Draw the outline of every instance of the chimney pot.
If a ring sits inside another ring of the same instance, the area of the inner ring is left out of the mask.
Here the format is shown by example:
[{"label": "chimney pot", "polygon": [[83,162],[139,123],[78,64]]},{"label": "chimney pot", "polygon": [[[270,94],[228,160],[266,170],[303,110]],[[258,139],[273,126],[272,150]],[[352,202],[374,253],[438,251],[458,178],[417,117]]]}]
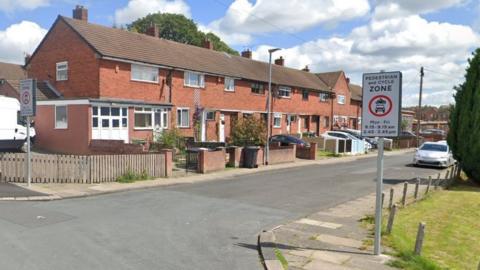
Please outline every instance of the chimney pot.
[{"label": "chimney pot", "polygon": [[347,77],[346,80],[347,84],[350,84],[350,78]]},{"label": "chimney pot", "polygon": [[159,37],[159,29],[158,25],[152,22],[148,28],[147,27],[146,34],[153,37]]},{"label": "chimney pot", "polygon": [[245,50],[241,52],[241,56],[249,59],[252,59],[252,51],[248,49],[246,50]]},{"label": "chimney pot", "polygon": [[79,20],[87,22],[88,20],[88,9],[81,5],[76,5],[75,9],[73,11],[73,18]]},{"label": "chimney pot", "polygon": [[302,70],[306,72],[310,72],[310,70],[307,64]]},{"label": "chimney pot", "polygon": [[213,41],[212,43],[207,37],[204,41],[204,48],[208,48],[206,49],[212,50],[214,49],[213,45]]},{"label": "chimney pot", "polygon": [[285,60],[281,55],[280,58],[279,58],[275,60],[275,64],[280,66],[284,66],[284,60]]}]

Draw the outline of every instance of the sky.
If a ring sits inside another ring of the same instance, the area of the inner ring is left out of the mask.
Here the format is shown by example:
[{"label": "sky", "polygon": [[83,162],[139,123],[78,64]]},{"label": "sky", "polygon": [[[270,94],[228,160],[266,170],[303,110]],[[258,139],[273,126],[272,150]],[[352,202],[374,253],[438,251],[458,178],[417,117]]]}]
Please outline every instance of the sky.
[{"label": "sky", "polygon": [[401,71],[403,75],[403,106],[412,106],[418,104],[419,72],[421,66],[425,67],[423,104],[438,105],[453,103],[454,86],[463,82],[468,59],[473,51],[480,46],[480,0],[232,0],[34,0],[0,0],[0,61],[22,64],[25,55],[33,52],[47,32],[58,15],[72,17],[72,10],[78,3],[89,9],[89,22],[109,26],[127,24],[150,13],[159,12],[180,13],[194,20],[202,31],[210,31],[218,35],[232,47],[239,51],[251,49],[255,59],[268,61],[268,48],[277,47],[283,49],[275,53],[274,57],[284,56],[286,66],[300,69],[308,65],[312,73],[344,70],[353,83],[361,84],[362,74],[380,71]]}]

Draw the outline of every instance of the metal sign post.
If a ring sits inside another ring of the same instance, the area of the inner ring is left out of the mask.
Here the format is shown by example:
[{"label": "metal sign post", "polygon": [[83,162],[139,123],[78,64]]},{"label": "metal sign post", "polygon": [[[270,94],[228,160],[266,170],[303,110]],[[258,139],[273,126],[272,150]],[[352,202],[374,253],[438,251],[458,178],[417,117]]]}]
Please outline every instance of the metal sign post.
[{"label": "metal sign post", "polygon": [[20,115],[26,117],[26,140],[27,144],[26,163],[26,174],[28,186],[31,186],[31,147],[30,130],[30,126],[31,116],[35,116],[36,108],[36,81],[32,79],[20,80]]},{"label": "metal sign post", "polygon": [[384,137],[397,137],[400,131],[401,115],[401,104],[402,76],[401,72],[381,72],[377,73],[363,74],[362,99],[362,136],[367,137],[378,137],[378,141],[377,145],[378,149],[377,163],[376,186],[375,228],[374,255],[381,255],[381,235],[382,213],[383,168],[384,158]]}]

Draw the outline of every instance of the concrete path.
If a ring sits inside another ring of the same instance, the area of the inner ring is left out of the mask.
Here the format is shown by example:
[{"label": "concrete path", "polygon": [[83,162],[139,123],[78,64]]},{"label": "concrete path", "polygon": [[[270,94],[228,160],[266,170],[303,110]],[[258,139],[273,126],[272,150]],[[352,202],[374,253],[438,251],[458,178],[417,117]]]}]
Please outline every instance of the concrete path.
[{"label": "concrete path", "polygon": [[[392,259],[387,255],[373,256],[373,236],[365,224],[360,221],[366,217],[374,214],[375,204],[375,192],[366,196],[336,206],[276,227],[271,230],[262,232],[259,237],[259,247],[267,270],[284,270],[276,252],[280,252],[288,263],[288,269],[293,270],[381,270],[391,270],[395,269],[385,264]],[[404,185],[398,184],[385,189],[386,199],[383,207],[388,208],[390,189],[394,189],[393,203],[401,203]],[[415,181],[409,181],[407,192],[407,204],[414,203]],[[428,181],[425,177],[420,183],[418,194],[419,199],[425,195],[427,189]],[[437,189],[432,185],[429,191],[433,192]],[[383,254],[390,249],[383,247]],[[445,171],[440,173],[444,179]]]},{"label": "concrete path", "polygon": [[46,195],[46,194],[39,192],[13,184],[9,183],[0,183],[0,198],[6,198],[11,197],[9,198],[22,197],[44,196]]}]

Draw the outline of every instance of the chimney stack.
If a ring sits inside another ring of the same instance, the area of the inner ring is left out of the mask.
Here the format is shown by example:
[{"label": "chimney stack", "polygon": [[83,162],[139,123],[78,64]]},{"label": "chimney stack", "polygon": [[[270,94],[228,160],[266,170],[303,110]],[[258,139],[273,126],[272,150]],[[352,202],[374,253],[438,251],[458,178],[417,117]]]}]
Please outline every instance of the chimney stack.
[{"label": "chimney stack", "polygon": [[153,37],[159,37],[159,29],[158,25],[152,22],[151,22],[150,26],[146,29],[146,34]]},{"label": "chimney stack", "polygon": [[207,37],[204,41],[204,48],[208,48],[206,49],[212,50],[214,49],[213,44]]},{"label": "chimney stack", "polygon": [[248,49],[245,50],[241,52],[241,56],[249,59],[252,59],[252,51]]},{"label": "chimney stack", "polygon": [[280,58],[276,59],[275,60],[275,64],[280,66],[284,66],[284,59],[281,55]]},{"label": "chimney stack", "polygon": [[79,20],[87,22],[88,20],[88,8],[87,10],[84,6],[78,5],[77,5],[73,11],[73,18]]},{"label": "chimney stack", "polygon": [[306,72],[310,72],[310,70],[307,64],[302,70]]},{"label": "chimney stack", "polygon": [[350,78],[347,77],[346,80],[347,84],[350,84]]},{"label": "chimney stack", "polygon": [[25,66],[29,61],[31,57],[31,55],[27,53],[27,55],[26,53],[24,58],[25,64],[24,62]]}]

